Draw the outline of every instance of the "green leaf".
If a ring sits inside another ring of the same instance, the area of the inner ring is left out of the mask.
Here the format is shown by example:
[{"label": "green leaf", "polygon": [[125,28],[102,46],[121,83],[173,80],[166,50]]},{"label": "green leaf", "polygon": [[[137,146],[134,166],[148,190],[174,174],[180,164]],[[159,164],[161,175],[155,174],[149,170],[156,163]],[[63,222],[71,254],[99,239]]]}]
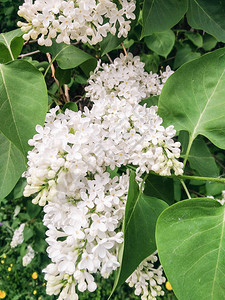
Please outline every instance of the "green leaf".
[{"label": "green leaf", "polygon": [[26,153],[29,148],[27,141],[35,134],[35,125],[39,124],[43,124],[47,110],[47,91],[45,82],[42,74],[34,67],[26,61],[19,60],[11,62],[6,65],[0,65],[0,84],[1,88],[0,99],[0,131],[16,146],[26,155]]},{"label": "green leaf", "polygon": [[[218,177],[219,175],[219,169],[206,143],[203,138],[199,136],[194,141],[191,148],[188,158],[191,168],[198,172],[196,174],[205,177]],[[179,141],[181,142],[182,146],[182,150],[185,154],[186,152],[188,140],[188,136],[187,132],[186,132],[181,131],[179,137]]]},{"label": "green leaf", "polygon": [[200,48],[201,47],[203,46],[203,39],[201,35],[199,33],[187,31],[186,33],[185,31],[185,36],[195,45]]},{"label": "green leaf", "polygon": [[167,81],[163,89],[159,99],[159,115],[164,119],[164,127],[173,124],[177,131],[184,130],[188,131],[190,134],[189,148],[196,137],[200,134],[206,137],[219,148],[225,148],[225,141],[224,137],[225,127],[225,120],[224,116],[225,106],[225,96],[224,92],[225,80],[225,50],[224,48],[205,55],[200,58],[190,62],[184,65],[173,74]]},{"label": "green leaf", "polygon": [[0,36],[0,63],[6,63],[12,60],[14,60],[18,57],[22,50],[24,41],[22,37],[23,32],[19,29],[18,29],[5,33],[1,33]]},{"label": "green leaf", "polygon": [[24,157],[17,147],[0,132],[0,198],[3,198],[7,196],[11,191],[19,179],[21,175],[26,168],[25,160]]},{"label": "green leaf", "polygon": [[97,61],[95,58],[76,47],[72,45],[69,45],[62,43],[59,44],[55,42],[54,41],[51,47],[40,47],[40,50],[45,53],[49,52],[50,53],[52,54],[52,63],[56,60],[58,64],[61,69],[71,69],[81,65],[82,64],[87,61],[89,61],[89,63],[93,63],[94,60],[94,64],[96,67]]},{"label": "green leaf", "polygon": [[46,228],[42,223],[38,223],[36,222],[34,226],[34,243],[33,248],[36,252],[40,253],[44,253],[46,252],[47,244],[45,241],[45,234]]},{"label": "green leaf", "polygon": [[143,193],[148,196],[155,197],[159,199],[161,199],[168,203],[170,205],[174,203],[174,186],[173,179],[151,174],[149,174],[146,180],[145,185],[144,191]]},{"label": "green leaf", "polygon": [[168,55],[171,51],[174,45],[175,41],[175,36],[172,30],[169,30],[165,31],[157,33],[153,33],[152,35],[145,37],[145,42],[148,48],[153,51],[159,55],[166,57],[168,56]]},{"label": "green leaf", "polygon": [[188,159],[190,163],[191,168],[197,171],[200,176],[211,177],[219,177],[219,169],[216,164],[214,159],[211,154],[205,142],[202,137],[197,137],[194,141],[191,148]]},{"label": "green leaf", "polygon": [[156,250],[155,237],[155,229],[157,218],[164,209],[168,207],[167,203],[157,198],[147,196],[143,194],[135,180],[135,173],[131,172],[129,184],[129,189],[125,213],[124,228],[124,241],[123,250],[121,254],[122,259],[120,268],[119,268],[115,282],[114,289],[125,281],[143,260],[150,255]]},{"label": "green leaf", "polygon": [[22,197],[23,196],[23,192],[25,187],[27,183],[26,179],[21,177],[20,178],[15,187],[13,190],[13,199],[17,199]]},{"label": "green leaf", "polygon": [[182,48],[178,49],[178,50],[175,57],[174,64],[174,69],[178,68],[179,67],[185,63],[198,58],[202,55],[201,54],[197,52],[193,52],[189,44],[184,44]]},{"label": "green leaf", "polygon": [[87,78],[89,78],[90,74],[90,72],[94,71],[97,65],[97,60],[93,58],[94,59],[87,60],[80,65],[81,70],[83,71]]},{"label": "green leaf", "polygon": [[[125,39],[123,42],[125,48],[127,49],[131,47],[135,42],[133,39]],[[115,49],[119,49],[123,50],[123,48],[121,44]]]},{"label": "green leaf", "polygon": [[29,240],[33,235],[34,233],[32,229],[30,227],[26,226],[25,225],[23,233],[24,239],[25,242]]},{"label": "green leaf", "polygon": [[26,208],[27,212],[30,217],[30,218],[34,218],[39,214],[42,209],[39,205],[35,205],[29,200],[27,200],[27,203]]},{"label": "green leaf", "polygon": [[152,71],[154,73],[158,71],[158,67],[160,62],[159,56],[157,54],[153,53],[154,54],[142,54],[141,57],[141,61],[145,63],[145,70],[148,72]]},{"label": "green leaf", "polygon": [[60,87],[65,84],[69,84],[71,81],[71,70],[69,69],[64,70],[58,67],[57,67],[55,71],[55,76],[58,81],[59,81],[59,85]]},{"label": "green leaf", "polygon": [[175,204],[164,211],[160,216],[157,223],[156,234],[157,245],[160,261],[176,295],[179,300],[203,300],[207,299],[220,300],[225,298],[225,289],[224,285],[225,279],[225,275],[224,271],[225,265],[225,206],[221,206],[220,203],[212,199],[204,198],[197,198],[183,201]]},{"label": "green leaf", "polygon": [[214,196],[218,195],[221,196],[221,193],[224,189],[225,191],[225,184],[214,182],[206,182],[206,186],[205,184],[206,190],[206,194],[209,196]]},{"label": "green leaf", "polygon": [[213,36],[206,33],[205,34],[203,37],[203,48],[205,51],[209,51],[213,49],[216,46],[217,42],[217,41]]},{"label": "green leaf", "polygon": [[157,94],[156,96],[152,96],[148,98],[144,99],[139,102],[140,105],[142,105],[146,104],[146,107],[157,106],[158,104],[159,97]]},{"label": "green leaf", "polygon": [[143,25],[142,38],[156,32],[161,32],[171,28],[172,27],[177,24],[184,15],[187,10],[188,6],[188,1],[186,0],[145,0],[143,8]]},{"label": "green leaf", "polygon": [[109,34],[100,42],[101,52],[101,56],[102,56],[111,51],[117,48],[125,39],[124,37],[118,38],[118,37],[111,34],[112,33],[107,33]]},{"label": "green leaf", "polygon": [[66,103],[63,107],[62,111],[66,111],[64,110],[69,109],[75,112],[78,112],[78,108],[77,104],[73,102],[68,102],[70,103]]},{"label": "green leaf", "polygon": [[194,28],[203,30],[216,37],[218,41],[225,42],[225,20],[224,16],[225,12],[225,2],[220,0],[189,0],[189,8],[187,14],[187,19],[190,26]]}]

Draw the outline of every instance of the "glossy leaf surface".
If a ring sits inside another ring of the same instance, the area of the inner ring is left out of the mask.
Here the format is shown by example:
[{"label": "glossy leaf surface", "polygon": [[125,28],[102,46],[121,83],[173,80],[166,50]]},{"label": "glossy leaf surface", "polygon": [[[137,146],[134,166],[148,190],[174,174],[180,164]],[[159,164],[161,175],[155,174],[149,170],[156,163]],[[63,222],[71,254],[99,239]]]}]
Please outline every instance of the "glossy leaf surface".
[{"label": "glossy leaf surface", "polygon": [[157,223],[156,234],[156,238],[159,257],[169,281],[171,284],[175,293],[179,300],[203,300],[207,299],[214,300],[220,300],[225,298],[225,286],[224,288],[225,275],[224,271],[225,265],[225,206],[221,206],[220,203],[212,199],[204,198],[186,200],[175,204],[164,211],[160,216]]},{"label": "glossy leaf surface", "polygon": [[225,80],[225,49],[222,48],[212,53],[207,54],[198,59],[192,61],[184,65],[171,76],[166,83],[162,91],[159,101],[159,115],[163,118],[165,127],[166,126],[173,124],[177,131],[184,130],[188,131],[190,134],[190,140],[192,141],[200,134],[206,137],[217,146],[224,149],[225,145],[224,133],[225,131],[225,120],[224,116],[225,106],[225,96],[224,92]]}]

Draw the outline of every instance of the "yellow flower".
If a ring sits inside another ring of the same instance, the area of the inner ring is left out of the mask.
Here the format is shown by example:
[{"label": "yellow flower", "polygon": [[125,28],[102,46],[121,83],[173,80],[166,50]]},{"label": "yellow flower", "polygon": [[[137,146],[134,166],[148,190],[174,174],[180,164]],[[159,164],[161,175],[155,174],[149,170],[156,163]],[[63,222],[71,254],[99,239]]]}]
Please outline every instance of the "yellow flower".
[{"label": "yellow flower", "polygon": [[32,277],[34,280],[38,278],[38,276],[37,272],[33,272]]},{"label": "yellow flower", "polygon": [[9,273],[12,269],[11,267],[8,267],[8,268]]},{"label": "yellow flower", "polygon": [[14,264],[10,264],[10,267],[14,266],[12,265]]},{"label": "yellow flower", "polygon": [[5,261],[3,260],[1,260],[1,262],[3,265]]},{"label": "yellow flower", "polygon": [[35,296],[37,294],[37,290],[34,290],[33,293]]},{"label": "yellow flower", "polygon": [[6,296],[6,292],[1,290],[0,291],[0,299],[4,299]]},{"label": "yellow flower", "polygon": [[165,285],[167,290],[171,291],[172,289],[172,288],[171,284],[167,281]]},{"label": "yellow flower", "polygon": [[4,254],[3,257],[5,260],[7,256]]}]

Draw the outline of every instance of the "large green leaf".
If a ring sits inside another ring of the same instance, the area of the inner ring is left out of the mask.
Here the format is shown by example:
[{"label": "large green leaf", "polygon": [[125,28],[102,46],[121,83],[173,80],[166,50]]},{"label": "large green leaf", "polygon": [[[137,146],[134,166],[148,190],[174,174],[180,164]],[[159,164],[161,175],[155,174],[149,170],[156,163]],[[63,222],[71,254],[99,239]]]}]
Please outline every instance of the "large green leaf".
[{"label": "large green leaf", "polygon": [[29,147],[27,143],[30,138],[32,137],[35,132],[35,126],[38,124],[43,124],[47,110],[47,91],[43,75],[36,68],[26,61],[18,60],[9,63],[5,65],[0,65],[0,120],[1,118],[0,127],[0,131],[25,154]]},{"label": "large green leaf", "polygon": [[59,44],[55,42],[54,41],[51,47],[40,47],[40,50],[46,53],[48,52],[52,54],[52,63],[56,60],[58,64],[61,69],[71,69],[81,65],[89,60],[89,64],[94,62],[94,67],[92,68],[95,68],[97,61],[95,58],[83,51],[76,47],[72,45],[69,45],[62,43]]},{"label": "large green leaf", "polygon": [[124,243],[121,255],[121,266],[118,272],[114,287],[121,285],[126,280],[142,261],[156,250],[155,237],[155,229],[157,218],[164,209],[168,207],[167,203],[159,199],[147,196],[143,194],[135,180],[135,174],[133,171],[130,176],[129,189],[125,213],[124,228]]},{"label": "large green leaf", "polygon": [[225,83],[225,48],[224,48],[205,55],[200,58],[185,64],[170,77],[163,88],[159,101],[159,115],[163,118],[165,127],[166,126],[173,124],[177,131],[184,130],[188,131],[190,134],[190,139],[189,148],[196,137],[200,134],[205,136],[217,146],[221,148],[225,148],[225,141],[224,137],[225,127],[225,120],[224,116],[225,106],[225,93],[224,89]]},{"label": "large green leaf", "polygon": [[187,14],[187,18],[189,25],[197,29],[201,29],[211,34],[216,37],[220,41],[225,42],[225,17],[224,19],[225,11],[225,1],[217,0],[189,0],[189,8]]},{"label": "large green leaf", "polygon": [[145,0],[143,8],[143,25],[142,38],[156,32],[160,32],[169,29],[179,22],[184,15],[187,10],[188,6],[187,0]]},{"label": "large green leaf", "polygon": [[10,141],[0,132],[0,198],[3,198],[9,194],[19,179],[22,173],[25,169],[26,168],[24,156],[23,155],[14,144]]},{"label": "large green leaf", "polygon": [[22,37],[23,32],[19,29],[18,29],[5,33],[1,33],[0,36],[0,63],[6,63],[17,58],[21,52],[21,49],[22,51],[24,41]]},{"label": "large green leaf", "polygon": [[171,51],[174,45],[175,41],[175,35],[172,30],[168,30],[161,32],[157,33],[153,33],[152,35],[146,37],[145,40],[146,44],[149,49],[162,56],[167,57],[168,55]]},{"label": "large green leaf", "polygon": [[156,234],[156,238],[159,257],[167,277],[172,286],[175,293],[179,300],[204,300],[208,299],[213,300],[218,300],[225,299],[225,271],[225,206],[221,206],[220,203],[212,199],[203,198],[182,201],[166,209],[160,216],[157,223]]}]

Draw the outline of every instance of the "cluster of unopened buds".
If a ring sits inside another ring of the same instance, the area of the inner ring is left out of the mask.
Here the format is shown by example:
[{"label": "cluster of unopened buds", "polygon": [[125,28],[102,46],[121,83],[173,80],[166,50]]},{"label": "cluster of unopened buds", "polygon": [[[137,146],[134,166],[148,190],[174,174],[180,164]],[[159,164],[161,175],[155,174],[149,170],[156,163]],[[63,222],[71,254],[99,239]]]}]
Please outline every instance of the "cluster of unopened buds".
[{"label": "cluster of unopened buds", "polygon": [[[119,245],[123,242],[122,226],[128,190],[129,174],[121,171],[120,167],[130,165],[137,167],[137,178],[141,181],[141,176],[151,170],[161,175],[170,175],[172,170],[177,175],[182,174],[183,164],[177,160],[180,155],[180,144],[172,139],[176,133],[172,125],[165,129],[162,125],[162,120],[157,114],[157,106],[147,107],[138,103],[145,98],[154,95],[159,95],[166,78],[173,72],[168,68],[161,75],[145,73],[144,66],[139,57],[127,56],[122,55],[111,64],[100,64],[90,78],[89,83],[86,89],[87,95],[93,103],[92,109],[84,108],[83,112],[74,112],[67,109],[64,113],[60,113],[59,107],[52,108],[47,115],[45,125],[36,127],[37,133],[28,143],[35,148],[28,153],[28,169],[25,175],[27,179],[27,185],[24,192],[25,197],[35,194],[33,203],[43,206],[45,214],[43,222],[47,227],[47,252],[52,262],[44,270],[47,283],[47,294],[59,295],[59,299],[78,299],[77,291],[83,292],[88,289],[92,293],[97,287],[93,275],[98,271],[105,279],[119,267],[118,256]],[[132,274],[129,283],[135,285],[136,294],[147,293],[141,284],[144,278],[149,281],[148,298],[142,299],[155,299],[156,295],[163,295],[160,286],[164,281],[161,268],[154,270],[155,254],[145,261],[138,269],[136,275]],[[111,172],[116,166],[119,171]]]},{"label": "cluster of unopened buds", "polygon": [[[18,24],[25,33],[22,37],[26,40],[33,39],[38,39],[39,45],[51,46],[52,42],[52,39],[56,38],[56,42],[60,43],[62,42],[70,44],[71,40],[75,40],[94,45],[102,41],[103,37],[106,37],[109,32],[114,35],[117,33],[118,37],[126,37],[130,29],[131,20],[135,19],[134,11],[136,6],[136,0],[122,0],[118,1],[108,0],[50,0],[46,1],[40,0],[25,0],[24,4],[19,7],[18,14],[26,20],[26,22],[19,21]],[[117,4],[119,1],[119,7]]]}]

